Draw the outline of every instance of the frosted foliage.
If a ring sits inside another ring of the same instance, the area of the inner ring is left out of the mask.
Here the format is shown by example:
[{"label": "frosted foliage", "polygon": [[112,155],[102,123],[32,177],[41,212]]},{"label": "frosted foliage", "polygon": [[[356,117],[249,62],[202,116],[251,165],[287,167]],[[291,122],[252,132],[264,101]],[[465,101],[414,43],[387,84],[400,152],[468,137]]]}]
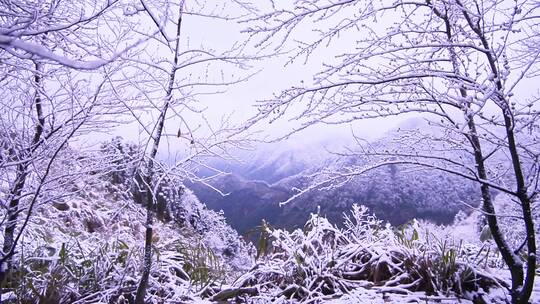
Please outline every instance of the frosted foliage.
[{"label": "frosted foliage", "polygon": [[[15,259],[19,261],[18,270],[27,274],[13,283],[19,285],[13,290],[20,300],[40,298],[53,302],[66,303],[108,302],[120,298],[129,298],[135,287],[139,276],[139,268],[138,261],[141,254],[144,237],[140,207],[133,205],[129,200],[119,199],[106,188],[110,186],[104,183],[90,185],[80,181],[75,187],[79,188],[78,195],[67,200],[59,200],[49,205],[42,205],[37,211],[25,233],[20,253]],[[172,225],[155,224],[155,238],[164,241],[156,243],[156,251],[161,253],[155,257],[160,263],[155,263],[152,272],[152,294],[162,294],[166,298],[179,300],[189,294],[189,281],[186,276],[182,276],[182,256],[174,253],[174,243],[190,243],[189,238],[178,234]]]},{"label": "frosted foliage", "polygon": [[[9,295],[23,301],[38,299],[52,303],[112,303],[132,300],[140,277],[140,260],[142,256],[145,233],[143,206],[133,203],[128,187],[121,183],[130,181],[116,165],[108,162],[119,158],[87,156],[65,157],[58,163],[74,172],[91,168],[107,168],[107,174],[89,174],[83,179],[55,183],[56,187],[42,196],[45,203],[40,203],[23,235],[21,244],[14,258],[16,262],[13,280],[5,287]],[[169,202],[178,204],[175,210],[182,210],[190,221],[182,227],[177,220],[155,222],[153,226],[154,233],[153,240],[154,252],[147,298],[147,303],[161,303],[165,301],[183,303],[201,300],[201,277],[194,278],[190,275],[199,275],[186,267],[187,263],[193,263],[193,253],[212,257],[212,264],[206,264],[209,274],[205,282],[212,285],[234,277],[235,273],[251,266],[252,261],[249,255],[249,248],[225,222],[223,216],[207,210],[188,189],[180,196],[182,200]],[[60,193],[72,193],[61,197]]]},{"label": "frosted foliage", "polygon": [[271,241],[271,248],[263,258],[248,272],[239,278],[233,285],[240,293],[255,288],[258,295],[246,297],[248,303],[264,303],[265,301],[275,303],[312,303],[334,299],[334,303],[346,302],[361,295],[375,303],[383,303],[390,300],[398,302],[417,301],[434,297],[474,300],[481,298],[501,303],[501,299],[489,298],[491,291],[502,287],[506,284],[493,276],[476,264],[468,261],[466,256],[461,258],[462,243],[454,243],[429,231],[436,226],[416,221],[400,230],[396,230],[369,214],[366,207],[354,205],[351,212],[345,216],[345,229],[339,229],[317,214],[312,214],[303,230],[298,229],[292,232],[266,227],[267,233]]},{"label": "frosted foliage", "polygon": [[387,242],[392,240],[391,230],[387,226],[385,230],[381,231],[382,221],[377,219],[375,216],[368,213],[368,208],[361,205],[354,204],[352,207],[351,214],[344,214],[344,223],[345,227],[349,233],[349,236],[353,238],[358,242],[365,242],[372,243],[383,240]]}]

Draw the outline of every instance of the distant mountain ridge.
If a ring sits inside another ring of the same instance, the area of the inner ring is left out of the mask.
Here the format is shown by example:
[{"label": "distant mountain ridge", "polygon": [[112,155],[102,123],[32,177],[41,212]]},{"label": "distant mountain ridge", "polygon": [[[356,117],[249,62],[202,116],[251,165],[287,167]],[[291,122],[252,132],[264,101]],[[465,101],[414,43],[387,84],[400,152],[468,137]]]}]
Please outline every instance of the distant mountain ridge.
[{"label": "distant mountain ridge", "polygon": [[[343,211],[349,210],[354,203],[366,205],[380,218],[396,225],[405,223],[413,218],[426,219],[443,224],[451,223],[459,210],[468,210],[467,205],[476,205],[479,200],[476,184],[467,180],[438,171],[416,169],[412,170],[408,167],[396,165],[382,167],[357,177],[340,187],[326,190],[313,190],[301,196],[280,208],[279,203],[285,201],[297,193],[297,189],[306,189],[316,178],[316,174],[324,169],[332,169],[336,171],[351,165],[361,165],[366,161],[358,156],[338,156],[325,147],[313,145],[304,149],[276,147],[270,146],[249,158],[242,164],[213,164],[217,167],[231,173],[220,177],[210,183],[228,195],[223,196],[203,185],[197,184],[186,184],[210,209],[223,211],[228,223],[241,233],[245,233],[265,220],[275,226],[290,229],[302,226],[311,213],[320,212],[333,222],[341,223]],[[421,128],[425,123],[416,121],[408,123],[408,127]],[[388,142],[393,134],[378,141],[381,143]]]}]

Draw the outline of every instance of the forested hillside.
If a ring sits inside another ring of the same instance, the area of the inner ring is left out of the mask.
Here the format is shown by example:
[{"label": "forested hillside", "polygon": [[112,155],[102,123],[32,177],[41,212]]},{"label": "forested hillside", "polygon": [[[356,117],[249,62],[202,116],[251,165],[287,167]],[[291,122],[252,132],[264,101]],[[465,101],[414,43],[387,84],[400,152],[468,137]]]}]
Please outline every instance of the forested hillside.
[{"label": "forested hillside", "polygon": [[[297,193],[296,189],[306,189],[320,178],[316,173],[325,170],[333,170],[335,173],[348,166],[370,165],[370,160],[358,154],[340,155],[337,151],[332,152],[325,146],[313,145],[301,150],[295,149],[273,152],[276,143],[258,152],[245,163],[234,163],[216,162],[212,166],[231,173],[211,180],[210,184],[227,195],[221,194],[200,183],[188,183],[188,187],[213,210],[222,210],[229,223],[243,235],[262,223],[262,219],[277,227],[290,229],[302,227],[311,214],[319,212],[335,224],[341,225],[342,214],[357,203],[367,206],[374,214],[396,226],[404,224],[414,218],[429,220],[439,224],[451,224],[459,211],[470,213],[474,207],[478,207],[481,202],[476,183],[438,171],[401,165],[390,165],[360,175],[338,187],[320,190],[314,189],[297,198],[284,206],[279,205]],[[392,139],[398,132],[394,130],[372,144],[388,147],[393,146]],[[405,127],[412,124],[408,121],[400,129],[403,133]]]}]

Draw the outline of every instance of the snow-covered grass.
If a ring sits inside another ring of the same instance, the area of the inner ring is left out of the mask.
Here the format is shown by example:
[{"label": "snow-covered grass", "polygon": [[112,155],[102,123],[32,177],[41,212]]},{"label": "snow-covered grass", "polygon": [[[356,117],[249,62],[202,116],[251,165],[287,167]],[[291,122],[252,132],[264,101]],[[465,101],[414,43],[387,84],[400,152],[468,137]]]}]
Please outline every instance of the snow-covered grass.
[{"label": "snow-covered grass", "polygon": [[233,283],[232,287],[213,296],[214,300],[234,299],[251,303],[317,303],[321,302],[338,303],[424,303],[430,301],[445,303],[468,303],[482,299],[488,303],[505,303],[507,299],[506,281],[484,264],[480,265],[470,258],[470,252],[476,245],[453,240],[436,232],[433,225],[415,222],[401,229],[395,229],[370,216],[366,208],[354,205],[351,215],[345,218],[345,229],[340,229],[329,223],[326,219],[314,214],[302,230],[298,229],[292,232],[265,227],[267,235],[272,244],[267,253],[253,268]]},{"label": "snow-covered grass", "polygon": [[[39,206],[26,230],[15,259],[16,268],[3,292],[20,303],[127,303],[133,300],[140,275],[144,241],[144,210],[141,205],[135,204],[123,185],[113,184],[107,180],[90,177],[71,186],[77,190],[75,195]],[[246,247],[231,227],[226,225],[222,216],[206,209],[187,191],[178,202],[177,210],[183,210],[185,216],[196,217],[191,212],[196,212],[198,218],[192,218],[190,223],[180,224],[174,220],[166,222],[157,221],[154,226],[154,260],[150,280],[147,299],[151,304],[166,301],[181,303],[199,300],[208,287],[218,288],[229,278],[234,278],[237,272],[250,266],[251,260]]]}]

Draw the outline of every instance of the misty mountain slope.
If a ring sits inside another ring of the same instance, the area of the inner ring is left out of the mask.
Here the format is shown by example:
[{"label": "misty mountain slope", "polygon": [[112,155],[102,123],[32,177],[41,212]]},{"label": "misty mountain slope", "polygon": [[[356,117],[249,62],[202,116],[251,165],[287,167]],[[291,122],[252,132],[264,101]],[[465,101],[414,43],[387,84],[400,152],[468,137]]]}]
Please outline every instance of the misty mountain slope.
[{"label": "misty mountain slope", "polygon": [[[451,223],[458,210],[468,210],[470,205],[476,206],[480,203],[479,191],[476,184],[467,180],[435,170],[429,170],[402,165],[385,166],[359,175],[338,187],[327,187],[332,185],[332,178],[319,189],[314,189],[300,196],[285,206],[279,208],[279,203],[285,201],[297,193],[298,189],[305,189],[314,183],[330,177],[321,173],[325,171],[341,172],[350,168],[366,166],[376,161],[361,154],[340,155],[329,151],[327,147],[310,146],[300,151],[298,147],[288,149],[277,146],[274,152],[270,149],[264,150],[240,164],[216,164],[220,169],[229,170],[231,174],[216,179],[210,184],[229,195],[223,197],[204,186],[195,184],[188,185],[209,208],[223,211],[228,222],[242,234],[259,224],[263,218],[279,227],[291,228],[300,227],[308,218],[310,213],[320,212],[336,223],[340,222],[342,212],[346,211],[355,203],[366,205],[380,218],[388,221],[395,225],[400,225],[414,218],[427,219],[440,223]],[[419,118],[406,122],[396,130],[387,133],[385,137],[375,141],[371,145],[382,149],[395,145],[394,141],[401,136],[402,128],[425,129],[427,133],[440,132],[429,128],[427,122]],[[268,183],[259,183],[260,179]]]},{"label": "misty mountain slope", "polygon": [[226,221],[241,234],[245,234],[256,226],[260,225],[263,218],[272,223],[280,222],[284,216],[283,210],[275,203],[286,200],[289,196],[289,192],[281,188],[273,187],[262,181],[252,181],[246,180],[233,174],[222,176],[211,182],[214,186],[228,193],[224,196],[204,185],[196,183],[186,183],[187,187],[194,191],[198,198],[205,203],[207,207],[213,210],[222,210]]},{"label": "misty mountain slope", "polygon": [[[210,162],[210,166],[219,169],[223,171],[232,173],[247,180],[258,180],[273,184],[291,176],[304,173],[305,171],[332,161],[335,157],[332,152],[338,149],[342,143],[342,140],[335,141],[325,140],[305,142],[301,139],[292,139],[275,143],[260,144],[255,151],[239,151],[237,157],[241,162],[231,162],[218,159]],[[199,174],[206,176],[213,173],[202,167]]]},{"label": "misty mountain slope", "polygon": [[339,222],[342,212],[349,209],[353,203],[361,203],[371,208],[379,217],[397,225],[403,224],[413,218],[429,219],[439,223],[451,223],[457,211],[469,209],[464,203],[475,206],[479,200],[475,185],[459,179],[436,173],[419,171],[398,173],[393,176],[383,169],[355,179],[336,189],[309,191],[281,208],[278,203],[285,201],[296,193],[293,189],[309,185],[309,179],[302,175],[293,176],[271,185],[255,181],[244,180],[233,174],[214,180],[211,185],[230,194],[223,196],[203,185],[195,184],[187,185],[209,208],[223,211],[228,223],[242,233],[260,224],[263,218],[276,226],[289,228],[300,227],[312,212],[317,212],[319,207],[322,214],[335,222]]},{"label": "misty mountain slope", "polygon": [[327,215],[331,220],[338,220],[342,212],[350,208],[353,203],[360,203],[367,206],[382,219],[388,220],[395,225],[403,224],[413,218],[420,218],[432,220],[438,223],[450,223],[457,212],[468,207],[463,203],[476,205],[478,200],[475,185],[458,178],[446,175],[436,171],[418,170],[410,171],[405,168],[397,166],[389,168],[381,168],[359,176],[339,187],[322,190],[314,190],[303,195],[290,203],[284,208],[294,208],[299,211],[303,205],[314,211],[319,206],[322,213]]},{"label": "misty mountain slope", "polygon": [[241,175],[252,180],[258,180],[265,181],[269,183],[274,183],[293,174],[298,174],[309,168],[308,161],[300,157],[292,151],[288,151],[266,159],[257,158],[251,161],[252,165],[245,166],[241,172],[239,172]]}]

